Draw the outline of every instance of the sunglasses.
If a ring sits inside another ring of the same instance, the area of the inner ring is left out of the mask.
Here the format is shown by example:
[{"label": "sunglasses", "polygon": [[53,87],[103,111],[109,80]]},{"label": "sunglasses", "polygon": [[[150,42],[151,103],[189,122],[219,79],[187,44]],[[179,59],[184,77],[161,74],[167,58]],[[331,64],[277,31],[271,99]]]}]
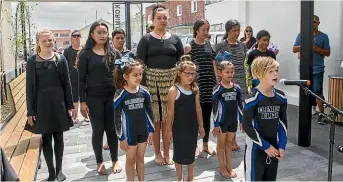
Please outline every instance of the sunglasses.
[{"label": "sunglasses", "polygon": [[246,32],[252,32],[252,30],[246,30]]},{"label": "sunglasses", "polygon": [[313,21],[313,23],[319,23],[317,21]]},{"label": "sunglasses", "polygon": [[82,36],[79,34],[75,35],[72,35],[73,38],[77,38]]}]

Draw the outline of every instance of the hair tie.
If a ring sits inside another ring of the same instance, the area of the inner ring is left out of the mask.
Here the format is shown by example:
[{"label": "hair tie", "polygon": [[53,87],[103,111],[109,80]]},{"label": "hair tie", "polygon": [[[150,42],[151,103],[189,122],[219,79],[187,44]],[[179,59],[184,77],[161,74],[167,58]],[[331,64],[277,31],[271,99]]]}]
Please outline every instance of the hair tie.
[{"label": "hair tie", "polygon": [[129,54],[124,55],[121,59],[116,59],[114,63],[115,65],[119,65],[122,71],[124,68],[124,67],[131,63],[133,60],[134,62],[134,59],[130,57],[129,58]]},{"label": "hair tie", "polygon": [[231,60],[232,56],[232,54],[227,51],[223,51],[219,52],[216,56],[216,61],[220,63],[221,62],[225,60]]}]

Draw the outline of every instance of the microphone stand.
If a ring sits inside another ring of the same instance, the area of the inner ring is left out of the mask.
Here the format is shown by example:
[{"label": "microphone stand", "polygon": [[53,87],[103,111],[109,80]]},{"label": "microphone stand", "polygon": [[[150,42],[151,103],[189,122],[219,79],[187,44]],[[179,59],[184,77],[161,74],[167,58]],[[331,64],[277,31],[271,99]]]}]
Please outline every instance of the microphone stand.
[{"label": "microphone stand", "polygon": [[300,85],[300,87],[304,90],[305,94],[314,96],[316,98],[320,100],[324,103],[324,107],[326,108],[328,107],[330,108],[330,112],[328,115],[324,115],[324,118],[331,123],[330,128],[329,146],[330,146],[329,150],[328,173],[328,181],[332,181],[332,173],[334,148],[335,130],[335,121],[337,118],[338,114],[343,116],[343,111],[341,111],[315,94],[308,88],[306,86]]}]

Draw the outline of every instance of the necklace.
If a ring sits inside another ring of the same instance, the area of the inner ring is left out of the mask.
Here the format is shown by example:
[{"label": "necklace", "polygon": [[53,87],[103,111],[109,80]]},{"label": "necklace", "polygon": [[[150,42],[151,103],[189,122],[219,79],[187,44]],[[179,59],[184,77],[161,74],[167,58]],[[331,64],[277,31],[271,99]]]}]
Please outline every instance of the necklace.
[{"label": "necklace", "polygon": [[162,36],[155,31],[154,32],[159,36],[160,36],[161,43],[165,42],[164,41],[163,36],[164,38],[164,35],[168,32],[164,32]]}]

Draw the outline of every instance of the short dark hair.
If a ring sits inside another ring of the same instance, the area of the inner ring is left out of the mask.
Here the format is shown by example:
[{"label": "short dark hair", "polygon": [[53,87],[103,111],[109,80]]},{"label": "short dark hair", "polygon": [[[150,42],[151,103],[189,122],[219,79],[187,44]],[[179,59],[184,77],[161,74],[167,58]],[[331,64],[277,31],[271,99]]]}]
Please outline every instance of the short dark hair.
[{"label": "short dark hair", "polygon": [[257,41],[258,40],[265,36],[271,37],[270,36],[269,32],[265,30],[262,30],[258,32],[256,36]]},{"label": "short dark hair", "polygon": [[71,36],[75,34],[76,33],[80,33],[80,34],[82,33],[78,30],[73,30],[71,34]]},{"label": "short dark hair", "polygon": [[124,37],[125,35],[126,37],[125,32],[123,29],[119,28],[117,29],[115,29],[112,33],[112,39],[118,34],[124,34]]},{"label": "short dark hair", "polygon": [[320,20],[319,16],[315,15],[313,15],[314,17],[318,19],[319,23],[320,21]]},{"label": "short dark hair", "polygon": [[163,5],[159,3],[157,3],[153,5],[152,10],[152,19],[154,19],[156,14],[156,12],[161,11],[167,10],[165,9],[167,8]]},{"label": "short dark hair", "polygon": [[193,37],[195,38],[197,36],[197,32],[200,28],[202,26],[205,24],[209,24],[208,20],[204,19],[200,19],[196,20],[196,21],[193,26]]}]

